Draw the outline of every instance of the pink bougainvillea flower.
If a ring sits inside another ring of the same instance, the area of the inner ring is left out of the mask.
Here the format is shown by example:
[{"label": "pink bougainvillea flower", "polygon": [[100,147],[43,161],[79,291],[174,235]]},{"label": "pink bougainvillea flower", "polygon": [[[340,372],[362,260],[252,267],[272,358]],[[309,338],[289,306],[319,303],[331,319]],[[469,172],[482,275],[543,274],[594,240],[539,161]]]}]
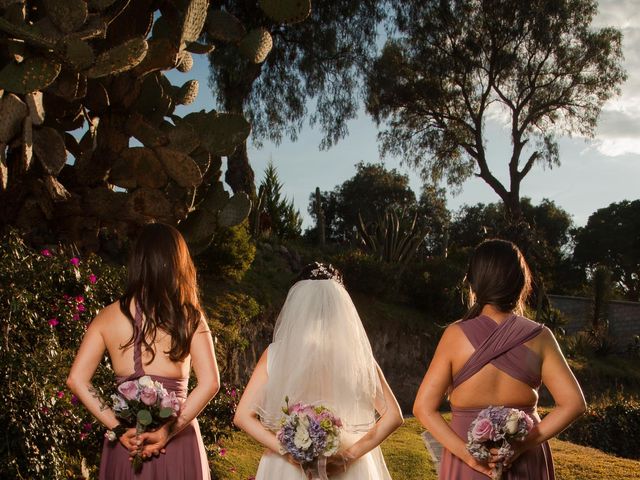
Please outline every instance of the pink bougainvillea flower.
[{"label": "pink bougainvillea flower", "polygon": [[236,473],[236,471],[237,471],[235,467],[232,467],[228,470],[232,473]]},{"label": "pink bougainvillea flower", "polygon": [[51,257],[52,255],[51,251],[47,249],[42,249],[40,253],[44,256],[47,257]]},{"label": "pink bougainvillea flower", "polygon": [[83,305],[85,304],[78,304],[77,309],[78,312],[84,312],[86,309],[87,308]]},{"label": "pink bougainvillea flower", "polygon": [[218,453],[219,453],[220,456],[223,457],[226,455],[227,451],[225,448],[221,448]]},{"label": "pink bougainvillea flower", "polygon": [[78,303],[84,303],[85,300],[83,296],[81,295],[79,295],[75,297],[75,301]]},{"label": "pink bougainvillea flower", "polygon": [[70,263],[75,266],[78,266],[80,262],[80,259],[77,257],[73,257],[70,259]]},{"label": "pink bougainvillea flower", "polygon": [[49,409],[47,407],[43,407],[42,406],[41,411],[43,414],[47,414],[49,413]]},{"label": "pink bougainvillea flower", "polygon": [[83,427],[83,431],[86,432],[88,432],[92,430],[92,423],[84,423]]},{"label": "pink bougainvillea flower", "polygon": [[58,391],[56,395],[58,399],[59,398],[63,398],[65,394],[64,393],[63,391]]},{"label": "pink bougainvillea flower", "polygon": [[66,294],[62,294],[64,295],[62,296],[64,300],[69,300],[70,298],[70,296]]},{"label": "pink bougainvillea flower", "polygon": [[95,274],[91,273],[88,278],[90,283],[92,284],[96,284],[98,279],[98,278]]},{"label": "pink bougainvillea flower", "polygon": [[59,323],[59,322],[56,317],[49,319],[48,324],[53,327],[57,326]]},{"label": "pink bougainvillea flower", "polygon": [[237,392],[235,388],[234,388],[230,391],[230,395],[232,398],[236,398]]},{"label": "pink bougainvillea flower", "polygon": [[71,397],[71,402],[73,405],[77,405],[79,402],[79,400],[77,396],[73,394]]},{"label": "pink bougainvillea flower", "polygon": [[87,438],[88,435],[85,433],[81,433],[80,436],[80,440],[83,441]]},{"label": "pink bougainvillea flower", "polygon": [[80,320],[80,315],[76,313],[72,316],[72,320],[76,321]]}]

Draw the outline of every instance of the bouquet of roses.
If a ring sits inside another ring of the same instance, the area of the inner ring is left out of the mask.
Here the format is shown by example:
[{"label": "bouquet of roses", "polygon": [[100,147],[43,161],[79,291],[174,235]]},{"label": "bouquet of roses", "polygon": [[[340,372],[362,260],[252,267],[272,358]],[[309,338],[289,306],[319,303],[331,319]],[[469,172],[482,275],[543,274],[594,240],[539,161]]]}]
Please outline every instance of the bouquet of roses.
[{"label": "bouquet of roses", "polygon": [[[181,402],[174,392],[168,392],[161,383],[153,380],[146,375],[137,379],[124,382],[118,386],[118,393],[111,396],[116,417],[129,427],[135,427],[138,433],[155,430],[179,414]],[[142,467],[142,458],[138,453],[133,460],[133,466],[136,471]]]},{"label": "bouquet of roses", "polygon": [[327,458],[335,454],[340,446],[340,431],[342,424],[339,418],[327,407],[320,405],[311,405],[299,403],[290,406],[286,397],[286,405],[283,409],[284,415],[281,421],[281,428],[276,434],[282,448],[282,453],[288,453],[303,466],[305,473],[313,479],[328,480],[326,469]]},{"label": "bouquet of roses", "polygon": [[[482,410],[471,424],[468,433],[467,449],[473,457],[480,461],[486,462],[490,457],[490,449],[495,448],[499,449],[499,456],[505,459],[510,458],[514,453],[511,442],[524,440],[534,424],[530,416],[522,410],[511,408],[491,406]],[[493,480],[500,480],[502,477],[503,463],[498,463],[493,472]]]}]

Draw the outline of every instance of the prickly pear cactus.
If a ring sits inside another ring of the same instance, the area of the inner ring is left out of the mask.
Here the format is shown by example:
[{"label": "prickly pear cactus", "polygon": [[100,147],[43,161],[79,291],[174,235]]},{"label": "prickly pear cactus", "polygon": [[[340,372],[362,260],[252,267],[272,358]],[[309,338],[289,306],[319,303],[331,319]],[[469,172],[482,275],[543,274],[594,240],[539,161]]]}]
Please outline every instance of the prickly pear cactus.
[{"label": "prickly pear cactus", "polygon": [[287,24],[292,24],[302,22],[310,15],[311,9],[311,4],[310,0],[259,0],[259,6],[271,19],[278,23]]},{"label": "prickly pear cactus", "polygon": [[[65,239],[92,248],[102,233],[134,235],[139,225],[155,220],[171,223],[186,231],[191,223],[200,227],[196,236],[201,245],[209,243],[216,230],[242,221],[250,208],[249,198],[229,197],[220,181],[221,155],[229,155],[250,134],[250,125],[239,115],[202,111],[188,121],[175,114],[176,105],[190,105],[197,99],[198,81],[186,80],[182,86],[172,85],[164,73],[175,68],[184,73],[193,69],[194,56],[210,53],[216,46],[201,39],[206,19],[218,17],[219,8],[209,6],[209,0],[165,0],[120,2],[116,0],[0,0],[0,39],[6,48],[0,50],[0,216],[10,224],[26,226],[33,242],[50,243]],[[239,42],[247,35],[243,26],[236,23],[234,41]],[[53,479],[64,475],[60,472],[50,474]],[[133,139],[143,145],[130,147]]]},{"label": "prickly pear cactus", "polygon": [[262,27],[260,27],[247,33],[238,45],[240,52],[250,61],[257,64],[262,63],[267,57],[273,46],[273,41],[269,31]]}]

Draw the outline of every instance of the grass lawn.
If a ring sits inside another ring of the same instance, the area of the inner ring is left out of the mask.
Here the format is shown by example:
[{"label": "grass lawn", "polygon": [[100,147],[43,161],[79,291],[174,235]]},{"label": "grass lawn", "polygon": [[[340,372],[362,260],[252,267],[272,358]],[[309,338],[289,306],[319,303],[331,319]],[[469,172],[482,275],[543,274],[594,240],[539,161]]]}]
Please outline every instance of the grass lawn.
[{"label": "grass lawn", "polygon": [[[557,480],[601,480],[605,479],[628,480],[640,480],[640,461],[629,460],[606,454],[596,449],[576,445],[565,441],[553,440],[551,444],[554,456]],[[436,480],[437,477],[428,453],[422,442],[420,435],[423,429],[415,419],[411,418],[381,446],[392,478],[399,480]],[[263,449],[243,433],[239,432],[225,442],[226,453],[223,457],[217,456],[213,462],[214,477],[223,480],[248,480],[254,475]]]}]

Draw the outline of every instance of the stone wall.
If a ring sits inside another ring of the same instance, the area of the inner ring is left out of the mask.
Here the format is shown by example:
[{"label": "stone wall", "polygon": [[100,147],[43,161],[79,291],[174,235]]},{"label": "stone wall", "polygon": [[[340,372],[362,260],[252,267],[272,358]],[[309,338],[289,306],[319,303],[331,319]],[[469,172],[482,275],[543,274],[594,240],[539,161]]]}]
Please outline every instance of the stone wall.
[{"label": "stone wall", "polygon": [[[618,347],[623,349],[633,341],[634,336],[640,335],[640,303],[625,301],[611,301],[608,305],[608,312],[609,330]],[[593,309],[593,302],[591,298],[553,295],[548,296],[553,307],[561,311],[569,321],[565,328],[567,334],[574,334],[590,326]]]}]

